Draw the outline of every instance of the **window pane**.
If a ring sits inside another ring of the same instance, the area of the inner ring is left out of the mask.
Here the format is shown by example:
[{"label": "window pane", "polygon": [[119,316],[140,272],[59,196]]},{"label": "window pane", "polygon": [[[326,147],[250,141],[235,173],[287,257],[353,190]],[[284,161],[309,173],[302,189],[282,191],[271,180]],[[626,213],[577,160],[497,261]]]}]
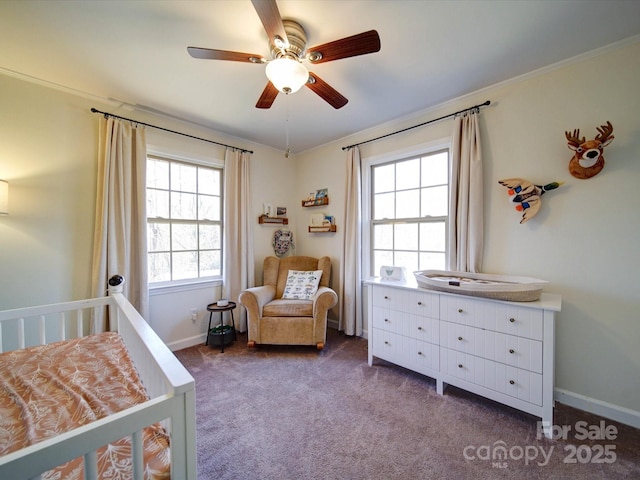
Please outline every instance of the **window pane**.
[{"label": "window pane", "polygon": [[170,253],[166,253],[150,253],[148,257],[148,272],[149,282],[153,282],[170,281]]},{"label": "window pane", "polygon": [[174,192],[171,192],[171,218],[176,219],[183,219],[194,220],[197,218],[196,213],[196,202],[197,196],[194,194]]},{"label": "window pane", "polygon": [[151,218],[170,218],[169,213],[169,191],[164,190],[148,189],[147,192],[147,216]]},{"label": "window pane", "polygon": [[197,189],[196,177],[197,173],[197,167],[176,162],[171,162],[171,190],[178,190],[184,192],[191,192],[196,193]]},{"label": "window pane", "polygon": [[418,250],[418,225],[414,223],[408,224],[394,224],[394,250]]},{"label": "window pane", "polygon": [[419,199],[420,191],[416,189],[414,190],[402,191],[396,193],[396,213],[395,218],[414,218],[419,217],[420,211],[420,203]]},{"label": "window pane", "polygon": [[206,220],[219,221],[221,216],[220,207],[220,197],[209,196],[199,195],[198,198],[199,205],[198,206],[198,212],[199,220]]},{"label": "window pane", "polygon": [[220,238],[220,227],[217,225],[200,225],[200,239],[199,248],[203,250],[214,249],[220,249],[221,245]]},{"label": "window pane", "polygon": [[148,222],[147,234],[148,252],[166,251],[170,251],[170,225],[165,223],[160,223]]},{"label": "window pane", "polygon": [[391,164],[373,168],[373,174],[374,184],[373,193],[389,192],[394,190],[395,182],[395,164]]},{"label": "window pane", "polygon": [[183,250],[197,250],[198,246],[197,224],[174,224],[172,228],[172,251]]},{"label": "window pane", "polygon": [[431,251],[444,252],[445,250],[446,235],[445,228],[445,222],[434,222],[430,223],[420,223],[420,251]]},{"label": "window pane", "polygon": [[201,194],[218,195],[219,197],[221,193],[220,188],[220,170],[216,170],[207,168],[198,168],[198,192]]},{"label": "window pane", "polygon": [[407,275],[408,276],[413,274],[411,273],[418,270],[418,252],[412,252],[396,251],[394,257],[394,266],[405,267]]},{"label": "window pane", "polygon": [[374,240],[373,244],[375,249],[387,249],[391,250],[393,247],[393,225],[374,225]]},{"label": "window pane", "polygon": [[439,186],[437,187],[432,187],[421,189],[421,213],[423,217],[428,216],[447,216],[448,212],[448,186]]},{"label": "window pane", "polygon": [[198,254],[194,251],[189,252],[176,252],[172,254],[172,276],[174,280],[178,280],[194,278],[198,278]]},{"label": "window pane", "polygon": [[381,266],[385,265],[387,266],[394,265],[393,258],[393,253],[390,251],[384,251],[376,250],[374,252],[374,256],[373,275],[379,275],[380,270]]},{"label": "window pane", "polygon": [[221,266],[221,250],[214,250],[210,251],[200,251],[200,277],[209,276],[217,276],[221,275],[222,271]]},{"label": "window pane", "polygon": [[165,189],[165,190],[169,189],[169,162],[164,160],[154,159],[149,158],[147,164],[147,187],[154,188]]},{"label": "window pane", "polygon": [[419,159],[414,159],[412,160],[403,161],[396,164],[396,190],[401,190],[420,187],[420,163]]},{"label": "window pane", "polygon": [[448,183],[448,152],[441,152],[436,154],[427,156],[422,158],[421,181],[421,186],[443,185]]},{"label": "window pane", "polygon": [[394,201],[395,193],[388,193],[386,194],[379,194],[375,195],[374,200],[374,219],[383,219],[385,218],[390,219],[396,218],[394,216]]},{"label": "window pane", "polygon": [[419,270],[445,270],[445,253],[434,253],[420,252],[420,263]]}]

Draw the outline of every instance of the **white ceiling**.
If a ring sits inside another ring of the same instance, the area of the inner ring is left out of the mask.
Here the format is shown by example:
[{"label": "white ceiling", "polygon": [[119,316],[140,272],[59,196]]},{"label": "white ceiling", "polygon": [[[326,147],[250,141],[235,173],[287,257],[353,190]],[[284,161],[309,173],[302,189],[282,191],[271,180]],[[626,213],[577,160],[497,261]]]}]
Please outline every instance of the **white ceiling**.
[{"label": "white ceiling", "polygon": [[[289,97],[280,93],[270,110],[255,109],[255,104],[267,82],[262,65],[214,60],[196,60],[187,54],[187,45],[269,55],[267,36],[250,0],[212,1],[162,1],[124,0],[112,1],[0,0],[0,73],[19,74],[87,94],[179,118],[244,139],[285,150],[287,124],[294,154],[395,119],[408,116],[474,91],[636,35],[640,34],[640,0],[431,1],[407,0],[278,0],[281,16],[296,19],[305,27],[310,47],[373,29],[379,32],[382,48],[377,53],[311,66],[311,70],[349,99],[348,105],[336,111],[306,87]],[[603,88],[607,72],[584,72],[603,76]]]}]

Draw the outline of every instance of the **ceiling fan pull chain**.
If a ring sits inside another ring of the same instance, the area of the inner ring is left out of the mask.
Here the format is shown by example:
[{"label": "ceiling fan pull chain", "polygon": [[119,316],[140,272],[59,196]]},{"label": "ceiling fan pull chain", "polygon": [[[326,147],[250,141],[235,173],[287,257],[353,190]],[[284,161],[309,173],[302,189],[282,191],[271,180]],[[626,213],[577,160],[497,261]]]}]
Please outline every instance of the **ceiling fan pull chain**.
[{"label": "ceiling fan pull chain", "polygon": [[286,143],[285,158],[289,158],[290,150],[289,129],[289,95],[285,96],[286,108],[285,130],[286,139]]}]

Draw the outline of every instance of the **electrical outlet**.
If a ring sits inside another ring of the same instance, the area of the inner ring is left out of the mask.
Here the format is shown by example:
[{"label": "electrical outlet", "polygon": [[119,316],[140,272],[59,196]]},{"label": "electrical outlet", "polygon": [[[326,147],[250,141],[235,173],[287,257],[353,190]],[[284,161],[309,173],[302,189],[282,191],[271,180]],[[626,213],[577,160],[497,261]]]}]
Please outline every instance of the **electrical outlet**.
[{"label": "electrical outlet", "polygon": [[191,315],[191,320],[195,322],[197,319],[197,308],[194,307],[190,309]]}]

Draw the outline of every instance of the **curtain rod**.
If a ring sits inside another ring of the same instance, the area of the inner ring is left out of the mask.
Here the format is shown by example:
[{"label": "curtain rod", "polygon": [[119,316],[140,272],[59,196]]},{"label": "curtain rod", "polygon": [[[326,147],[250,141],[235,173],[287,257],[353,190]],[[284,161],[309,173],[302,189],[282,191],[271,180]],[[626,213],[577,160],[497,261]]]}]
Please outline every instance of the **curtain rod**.
[{"label": "curtain rod", "polygon": [[211,140],[172,130],[150,124],[106,112],[101,111],[94,108],[90,108],[92,113],[96,113],[103,114],[106,118],[111,117],[120,119],[161,130],[168,132],[203,141],[238,150],[242,152],[246,152],[251,154],[255,153],[253,151],[225,144]]},{"label": "curtain rod", "polygon": [[471,110],[478,109],[481,107],[490,105],[491,102],[488,100],[483,103],[437,118],[420,124],[405,128],[401,130],[384,135],[378,137],[354,144],[348,146],[342,147],[342,150],[345,150],[361,145],[394,135],[419,127],[442,120]]}]

